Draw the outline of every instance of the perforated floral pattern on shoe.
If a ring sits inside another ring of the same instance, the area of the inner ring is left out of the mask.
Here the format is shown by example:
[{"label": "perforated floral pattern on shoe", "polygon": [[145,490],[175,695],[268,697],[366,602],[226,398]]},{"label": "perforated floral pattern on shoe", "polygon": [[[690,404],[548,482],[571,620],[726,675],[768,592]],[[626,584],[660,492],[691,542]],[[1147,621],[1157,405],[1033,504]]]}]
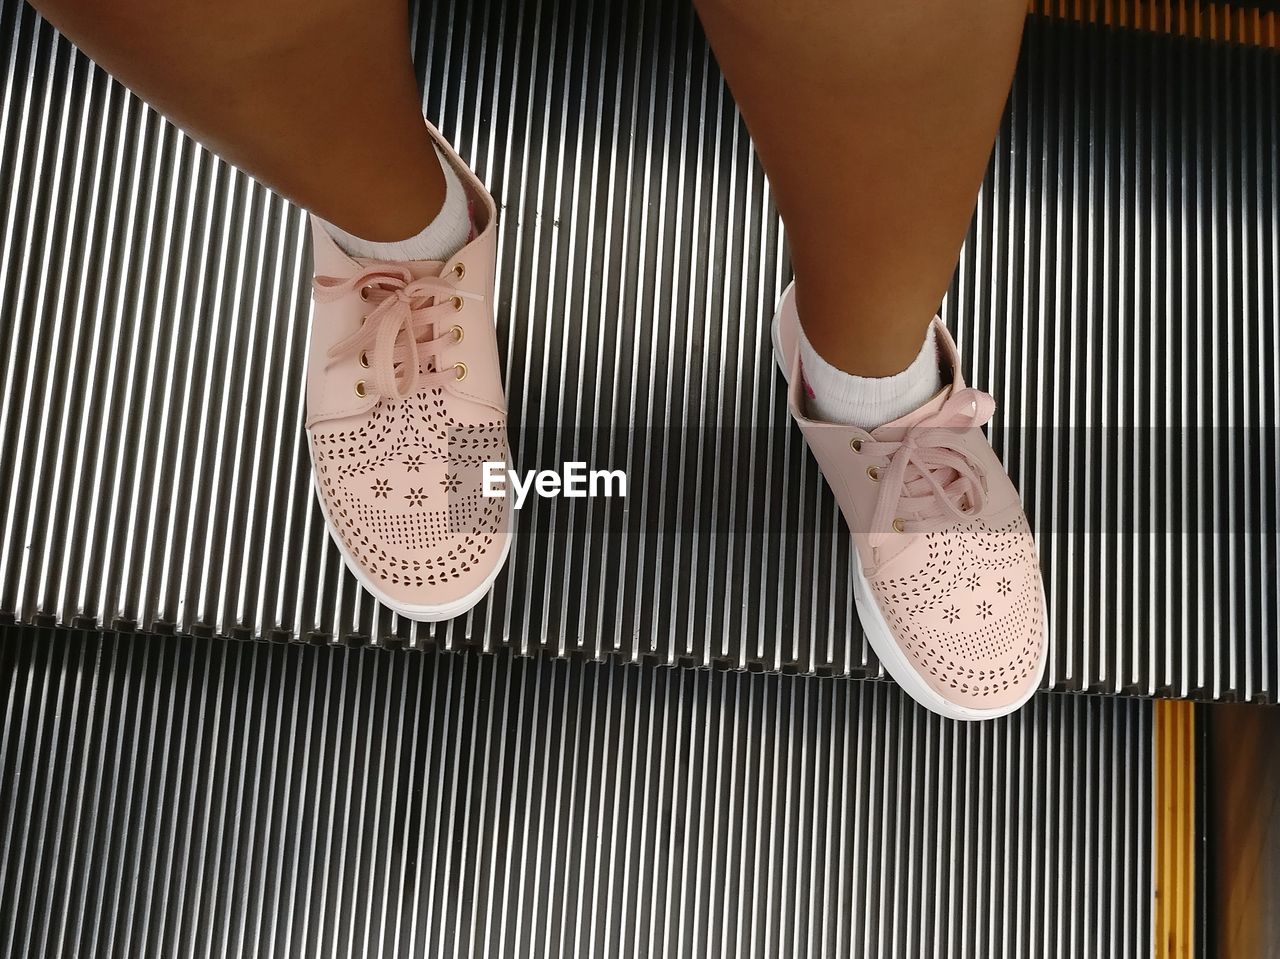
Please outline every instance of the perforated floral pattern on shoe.
[{"label": "perforated floral pattern on shoe", "polygon": [[311,434],[315,476],[331,522],[347,550],[370,576],[399,591],[444,587],[474,571],[496,547],[506,513],[504,500],[481,496],[483,463],[507,461],[506,425],[499,419],[468,421],[453,416],[442,388],[432,388],[402,399],[383,398],[361,425],[343,430],[312,429]]},{"label": "perforated floral pattern on shoe", "polygon": [[1044,614],[1038,563],[1032,535],[1020,512],[1003,525],[994,526],[982,519],[923,535],[923,549],[912,554],[927,558],[908,572],[897,566],[890,575],[875,576],[870,583],[877,603],[917,669],[957,702],[979,709],[989,705],[988,700],[1025,685],[1036,673],[1041,653]]}]

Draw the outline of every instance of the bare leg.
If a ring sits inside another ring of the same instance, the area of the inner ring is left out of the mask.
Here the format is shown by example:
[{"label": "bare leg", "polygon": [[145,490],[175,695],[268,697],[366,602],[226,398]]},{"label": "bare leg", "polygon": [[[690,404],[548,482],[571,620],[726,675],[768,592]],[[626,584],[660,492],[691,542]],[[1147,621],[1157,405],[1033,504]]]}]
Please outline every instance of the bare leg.
[{"label": "bare leg", "polygon": [[410,59],[405,0],[35,0],[35,6],[93,59],[215,151],[291,199],[352,234],[374,241],[397,241],[416,234],[441,209],[445,187],[441,168],[422,120],[419,95]]},{"label": "bare leg", "polygon": [[1026,0],[984,0],[978,4],[929,0],[900,4],[861,0],[696,0],[703,25],[759,152],[787,230],[795,268],[797,306],[806,335],[816,351],[834,367],[862,376],[887,376],[905,368],[918,353],[928,324],[953,274],[1011,80],[1026,14]]}]

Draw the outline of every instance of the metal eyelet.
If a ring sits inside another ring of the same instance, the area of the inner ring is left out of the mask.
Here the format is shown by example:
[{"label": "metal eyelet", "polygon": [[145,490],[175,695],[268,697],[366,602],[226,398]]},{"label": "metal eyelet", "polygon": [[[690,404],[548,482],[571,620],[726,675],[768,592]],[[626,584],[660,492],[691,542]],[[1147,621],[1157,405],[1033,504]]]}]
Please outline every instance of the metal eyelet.
[{"label": "metal eyelet", "polygon": [[464,306],[464,302],[461,296],[455,295],[450,299],[455,311],[460,312]]},{"label": "metal eyelet", "polygon": [[894,530],[899,533],[905,533],[905,522],[900,518],[895,518],[892,525]]},{"label": "metal eyelet", "polygon": [[361,351],[359,358],[359,363],[361,367],[365,368],[369,368],[369,363],[366,351]]},{"label": "metal eyelet", "polygon": [[854,438],[850,440],[849,447],[855,453],[860,453],[862,448],[862,439]]},{"label": "metal eyelet", "polygon": [[452,326],[450,331],[456,336],[456,343],[462,343],[464,336],[464,329],[457,325]]},{"label": "metal eyelet", "polygon": [[364,380],[358,380],[355,386],[355,393],[357,397],[364,398],[367,396]]},{"label": "metal eyelet", "polygon": [[456,381],[461,381],[465,379],[468,373],[468,369],[466,364],[462,362],[454,363],[454,368],[457,374],[456,377]]},{"label": "metal eyelet", "polygon": [[456,278],[461,279],[465,276],[466,272],[465,265],[461,262],[457,262],[452,271]]},{"label": "metal eyelet", "polygon": [[363,301],[368,301],[368,297],[369,293],[372,289],[370,285],[366,285],[361,288],[360,292],[360,296]]},{"label": "metal eyelet", "polygon": [[878,482],[880,477],[878,468],[874,466],[867,467],[866,473],[871,480]]}]

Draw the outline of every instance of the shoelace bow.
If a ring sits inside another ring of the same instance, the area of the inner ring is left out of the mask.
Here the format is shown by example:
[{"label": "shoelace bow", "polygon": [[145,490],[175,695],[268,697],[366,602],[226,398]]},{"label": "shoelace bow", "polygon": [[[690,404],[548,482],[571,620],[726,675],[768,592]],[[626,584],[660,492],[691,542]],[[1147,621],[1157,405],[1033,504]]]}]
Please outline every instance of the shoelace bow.
[{"label": "shoelace bow", "polygon": [[[443,333],[437,332],[447,314],[455,310],[463,294],[445,277],[430,277],[415,279],[408,268],[391,264],[383,264],[367,269],[347,279],[317,276],[313,282],[317,300],[333,300],[357,290],[372,306],[360,329],[337,343],[329,351],[329,358],[334,359],[360,352],[365,354],[369,370],[367,382],[378,395],[408,397],[424,385],[458,378],[451,367],[440,369],[439,354],[446,341],[457,343],[461,338],[450,325]],[[427,332],[427,340],[418,339],[422,332]]]},{"label": "shoelace bow", "polygon": [[870,529],[869,544],[875,548],[889,539],[892,530],[911,532],[927,530],[947,516],[962,521],[983,510],[986,501],[981,476],[960,444],[958,432],[981,426],[989,421],[995,410],[994,398],[971,387],[953,393],[936,412],[911,426],[900,441],[864,440],[861,445],[861,453],[889,459],[888,467],[879,469],[876,474],[882,486]]}]

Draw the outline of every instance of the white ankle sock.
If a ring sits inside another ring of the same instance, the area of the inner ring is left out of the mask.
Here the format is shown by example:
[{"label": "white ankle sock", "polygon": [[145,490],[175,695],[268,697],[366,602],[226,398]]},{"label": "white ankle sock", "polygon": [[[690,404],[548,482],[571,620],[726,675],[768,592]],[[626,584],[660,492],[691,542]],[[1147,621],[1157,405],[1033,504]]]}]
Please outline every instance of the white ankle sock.
[{"label": "white ankle sock", "polygon": [[385,261],[447,260],[459,251],[469,239],[472,227],[466,190],[447,158],[437,146],[436,151],[442,167],[446,184],[446,193],[443,205],[437,216],[416,235],[397,242],[372,242],[353,235],[323,220],[326,228],[335,241],[348,255]]},{"label": "white ankle sock", "polygon": [[816,353],[801,328],[799,342],[802,374],[808,399],[808,412],[814,419],[872,429],[899,418],[923,405],[941,389],[941,378],[934,331],[931,323],[922,350],[904,371],[885,377],[862,377],[837,369]]}]

